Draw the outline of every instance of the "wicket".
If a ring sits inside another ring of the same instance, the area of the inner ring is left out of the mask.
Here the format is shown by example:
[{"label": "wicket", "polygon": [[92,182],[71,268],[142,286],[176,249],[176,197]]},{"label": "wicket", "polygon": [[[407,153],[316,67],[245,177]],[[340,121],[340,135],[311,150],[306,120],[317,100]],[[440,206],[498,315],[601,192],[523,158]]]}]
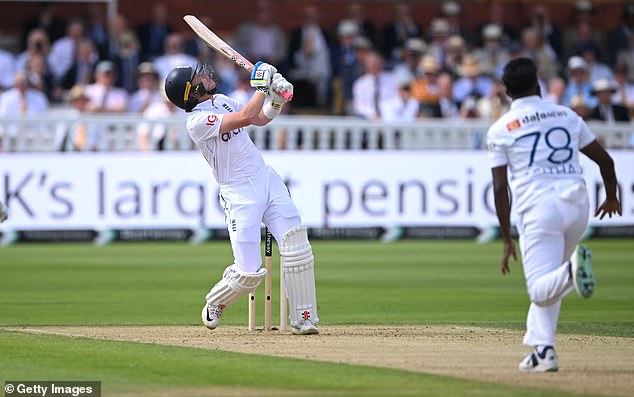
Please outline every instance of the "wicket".
[{"label": "wicket", "polygon": [[[265,232],[265,249],[264,262],[266,273],[264,283],[264,293],[265,297],[264,304],[264,331],[277,330],[272,325],[272,236],[271,232],[266,227]],[[284,283],[282,260],[280,256],[280,323],[279,330],[283,331],[287,329],[287,321],[288,316],[287,309],[287,301]],[[249,294],[248,319],[248,331],[256,331],[256,291]]]}]

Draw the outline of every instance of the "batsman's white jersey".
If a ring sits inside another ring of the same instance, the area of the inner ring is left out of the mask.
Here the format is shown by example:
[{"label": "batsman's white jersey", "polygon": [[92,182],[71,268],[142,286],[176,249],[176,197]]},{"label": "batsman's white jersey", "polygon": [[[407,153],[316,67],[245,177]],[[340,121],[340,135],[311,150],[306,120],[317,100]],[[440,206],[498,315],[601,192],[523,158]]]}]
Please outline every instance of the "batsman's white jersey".
[{"label": "batsman's white jersey", "polygon": [[510,172],[510,185],[513,196],[513,206],[517,213],[517,226],[527,287],[531,302],[527,318],[527,329],[524,339],[525,345],[553,345],[562,298],[573,289],[567,262],[586,229],[589,215],[589,199],[579,160],[579,150],[596,140],[585,122],[571,109],[544,101],[538,96],[529,96],[514,100],[509,111],[491,126],[488,132],[488,148],[491,167],[507,166]]},{"label": "batsman's white jersey", "polygon": [[187,129],[192,139],[212,168],[213,174],[220,187],[220,196],[231,241],[236,265],[245,272],[257,272],[261,264],[260,233],[262,222],[266,225],[278,242],[282,241],[283,236],[294,227],[299,226],[301,222],[298,212],[281,177],[270,167],[266,165],[261,154],[243,128],[223,133],[219,133],[224,114],[238,111],[244,106],[224,95],[216,94],[213,99],[198,104],[187,120]]},{"label": "batsman's white jersey", "polygon": [[216,180],[220,185],[224,184],[244,181],[261,169],[264,165],[264,161],[260,153],[243,128],[221,134],[219,132],[224,114],[241,110],[243,105],[224,95],[218,93],[213,99],[198,104],[187,121],[187,128],[191,137],[211,167]]}]

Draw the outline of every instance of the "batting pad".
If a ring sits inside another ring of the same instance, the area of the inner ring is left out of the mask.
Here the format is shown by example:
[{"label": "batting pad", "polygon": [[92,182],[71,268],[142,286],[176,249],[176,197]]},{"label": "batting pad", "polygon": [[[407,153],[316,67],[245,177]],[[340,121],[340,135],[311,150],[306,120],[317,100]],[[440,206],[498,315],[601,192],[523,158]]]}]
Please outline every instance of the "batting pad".
[{"label": "batting pad", "polygon": [[285,287],[289,302],[291,326],[298,327],[303,319],[309,319],[316,325],[319,321],[317,313],[316,294],[314,272],[314,259],[311,246],[308,239],[306,226],[301,225],[293,228],[283,236],[280,248],[280,253],[283,266]]},{"label": "batting pad", "polygon": [[206,300],[208,304],[217,305],[221,305],[227,307],[234,303],[242,295],[253,292],[260,284],[266,273],[266,269],[263,268],[253,273],[242,271],[234,264],[227,267],[224,272],[222,278],[210,291],[206,296]]}]

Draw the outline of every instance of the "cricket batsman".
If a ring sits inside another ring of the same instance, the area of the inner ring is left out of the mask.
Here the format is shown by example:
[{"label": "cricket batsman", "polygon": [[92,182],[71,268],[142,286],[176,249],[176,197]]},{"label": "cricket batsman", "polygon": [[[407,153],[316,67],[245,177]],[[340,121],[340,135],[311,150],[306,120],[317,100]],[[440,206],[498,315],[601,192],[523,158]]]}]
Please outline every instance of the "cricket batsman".
[{"label": "cricket batsman", "polygon": [[176,67],[168,75],[165,82],[166,95],[172,103],[190,114],[186,124],[189,135],[211,167],[215,179],[220,187],[220,200],[224,210],[235,262],[226,268],[220,280],[211,288],[202,311],[202,320],[205,326],[213,330],[219,325],[223,311],[241,296],[255,291],[267,272],[260,268],[262,263],[260,244],[262,223],[268,228],[278,243],[283,265],[283,274],[290,311],[290,323],[293,334],[319,334],[314,273],[314,258],[305,227],[282,179],[272,167],[268,166],[245,130],[250,125],[263,126],[279,115],[285,103],[284,97],[277,93],[292,92],[294,87],[270,64],[259,62],[254,65],[249,84],[257,90],[245,106],[224,95],[216,93],[218,78],[210,66],[206,65]]}]

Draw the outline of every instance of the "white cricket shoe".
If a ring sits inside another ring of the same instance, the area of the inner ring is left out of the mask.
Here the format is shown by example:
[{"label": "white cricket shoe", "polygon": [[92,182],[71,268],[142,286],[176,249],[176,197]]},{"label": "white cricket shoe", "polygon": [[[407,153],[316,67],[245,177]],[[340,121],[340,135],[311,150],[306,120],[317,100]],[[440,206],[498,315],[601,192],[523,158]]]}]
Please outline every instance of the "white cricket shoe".
[{"label": "white cricket shoe", "polygon": [[202,310],[202,321],[205,326],[210,329],[213,330],[219,326],[222,314],[224,309],[224,305],[217,305],[205,304]]},{"label": "white cricket shoe", "polygon": [[519,370],[526,372],[555,372],[559,369],[557,356],[552,346],[545,346],[540,354],[537,347],[522,360],[519,365]]},{"label": "white cricket shoe", "polygon": [[309,319],[301,321],[297,327],[295,326],[291,326],[292,333],[296,335],[306,335],[319,334],[319,330],[318,326]]},{"label": "white cricket shoe", "polygon": [[571,268],[571,272],[574,288],[579,295],[584,298],[588,298],[593,294],[595,286],[595,277],[592,268],[592,254],[589,247],[582,245],[578,245],[570,258]]}]

